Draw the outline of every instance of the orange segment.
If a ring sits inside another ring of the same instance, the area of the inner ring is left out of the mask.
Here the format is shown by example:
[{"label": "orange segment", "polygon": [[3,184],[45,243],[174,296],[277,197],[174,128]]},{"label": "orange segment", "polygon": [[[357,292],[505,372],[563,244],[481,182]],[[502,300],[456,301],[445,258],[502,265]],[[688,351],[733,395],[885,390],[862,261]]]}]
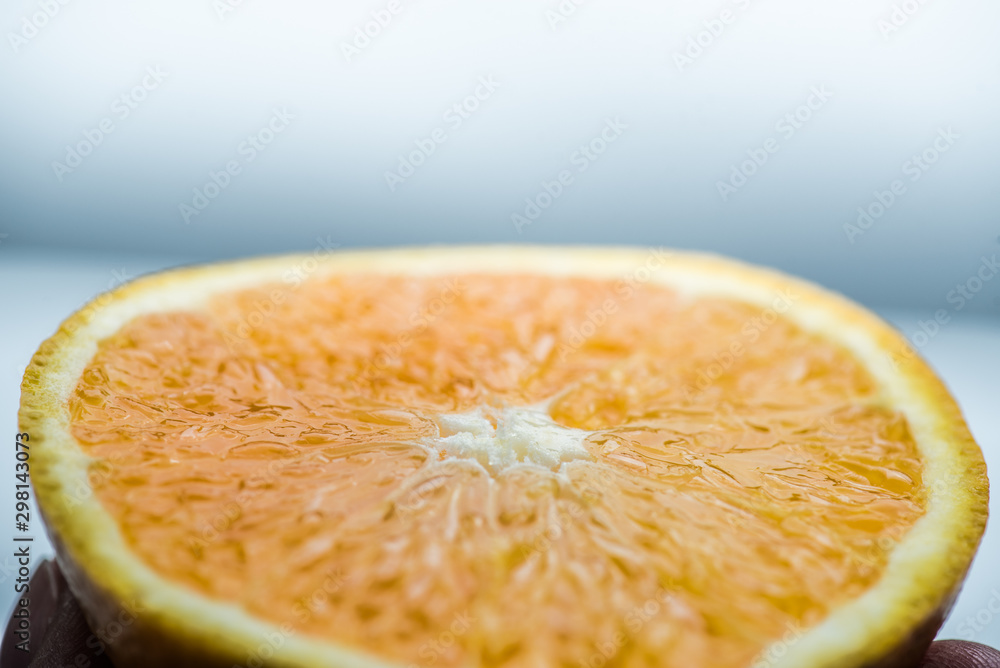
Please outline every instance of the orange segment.
[{"label": "orange segment", "polygon": [[711,668],[746,666],[782,634],[802,634],[879,581],[893,547],[925,512],[922,460],[905,416],[886,402],[870,373],[849,351],[780,315],[800,297],[786,291],[767,309],[720,297],[691,298],[666,286],[577,277],[461,273],[442,276],[359,273],[316,278],[296,287],[265,285],[212,299],[207,309],[141,315],[102,342],[69,399],[72,433],[90,458],[93,488],[136,554],[162,576],[214,599],[237,604],[256,617],[406,665],[508,667],[683,666]]}]

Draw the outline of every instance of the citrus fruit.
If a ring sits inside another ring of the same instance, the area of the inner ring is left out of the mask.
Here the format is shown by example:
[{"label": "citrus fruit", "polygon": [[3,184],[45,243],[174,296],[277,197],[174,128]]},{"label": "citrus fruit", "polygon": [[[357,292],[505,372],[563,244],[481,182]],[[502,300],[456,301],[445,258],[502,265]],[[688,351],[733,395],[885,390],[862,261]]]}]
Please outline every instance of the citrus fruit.
[{"label": "citrus fruit", "polygon": [[30,438],[35,490],[60,562],[95,631],[121,666],[553,667],[682,666],[687,668],[907,666],[926,648],[956,595],[985,526],[988,490],[983,460],[946,388],[894,330],[855,304],[802,281],[714,257],[659,250],[496,247],[321,253],[184,269],[143,278],[100,298],[70,318],[35,356],[24,377],[20,421]]}]

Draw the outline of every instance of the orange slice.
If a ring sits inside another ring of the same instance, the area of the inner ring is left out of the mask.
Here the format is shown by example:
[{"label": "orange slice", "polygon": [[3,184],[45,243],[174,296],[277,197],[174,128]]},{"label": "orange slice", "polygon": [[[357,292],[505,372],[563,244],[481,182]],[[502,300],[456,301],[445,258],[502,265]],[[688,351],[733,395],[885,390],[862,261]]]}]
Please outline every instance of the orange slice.
[{"label": "orange slice", "polygon": [[95,628],[116,627],[110,651],[120,666],[220,665],[569,668],[681,666],[688,668],[906,666],[926,648],[954,598],[984,530],[988,493],[983,460],[946,388],[917,356],[899,355],[902,337],[865,310],[805,282],[717,258],[657,250],[501,248],[457,248],[286,257],[180,270],[135,281],[81,310],[41,347],[24,377],[20,427],[31,435],[34,485],[62,566]]}]

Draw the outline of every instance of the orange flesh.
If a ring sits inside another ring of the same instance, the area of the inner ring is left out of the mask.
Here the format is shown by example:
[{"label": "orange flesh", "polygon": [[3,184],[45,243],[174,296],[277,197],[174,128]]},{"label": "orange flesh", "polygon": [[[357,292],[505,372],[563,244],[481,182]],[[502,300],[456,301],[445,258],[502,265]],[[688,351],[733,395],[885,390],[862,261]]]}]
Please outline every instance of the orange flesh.
[{"label": "orange flesh", "polygon": [[[877,388],[863,367],[843,349],[799,329],[774,311],[720,299],[686,300],[664,287],[572,278],[509,276],[404,277],[358,274],[276,285],[215,299],[207,311],[143,316],[103,343],[71,398],[74,435],[96,461],[91,474],[93,487],[137,554],[163,576],[211,597],[239,604],[255,616],[407,665],[544,667],[639,666],[735,667],[749,665],[773,640],[796,636],[874,584],[893,546],[923,512],[920,458],[902,415],[881,406]],[[551,467],[528,463],[492,469],[442,448],[440,418],[485,407],[502,418],[504,407],[541,406],[559,426],[581,429],[585,456]]]}]

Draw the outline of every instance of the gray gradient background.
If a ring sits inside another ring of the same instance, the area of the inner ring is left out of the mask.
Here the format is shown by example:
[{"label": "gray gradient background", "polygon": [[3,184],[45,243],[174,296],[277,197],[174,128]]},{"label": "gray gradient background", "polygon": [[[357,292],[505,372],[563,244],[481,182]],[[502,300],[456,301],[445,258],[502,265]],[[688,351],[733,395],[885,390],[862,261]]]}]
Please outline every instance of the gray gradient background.
[{"label": "gray gradient background", "polygon": [[[6,323],[0,369],[3,434],[13,434],[18,380],[34,348],[70,312],[94,295],[140,273],[182,263],[338,245],[345,247],[432,243],[603,243],[669,246],[719,252],[802,275],[880,310],[922,349],[956,393],[995,472],[1000,466],[1000,414],[996,411],[1000,365],[1000,280],[989,280],[959,311],[949,297],[1000,250],[1000,4],[990,0],[926,1],[887,39],[878,28],[903,0],[680,0],[669,4],[632,0],[581,0],[574,13],[553,29],[547,17],[560,0],[398,0],[402,10],[350,63],[340,47],[389,1],[339,2],[244,0],[220,17],[218,0],[63,0],[13,0],[0,9],[0,307]],[[991,529],[945,634],[1000,645],[1000,534]],[[518,233],[510,217],[572,161],[573,154],[615,116],[629,126],[535,221]],[[199,215],[186,224],[178,209],[238,152],[242,141],[265,126],[276,107],[296,117]],[[383,175],[439,126],[449,138],[393,193]],[[773,136],[781,148],[726,202],[716,183]],[[58,178],[51,165],[107,117],[115,128],[73,172]],[[908,188],[873,226],[851,242],[844,230],[896,178]],[[916,183],[901,172],[904,162],[931,145],[941,128],[951,128],[959,139]],[[806,101],[813,86],[825,86],[833,96],[789,139],[774,125]],[[481,76],[493,77],[499,86],[459,128],[451,129],[442,115],[474,91]],[[726,8],[736,18],[681,72],[674,57]],[[139,84],[150,66],[167,75],[124,119],[114,101]],[[920,326],[943,308],[952,320],[923,347]],[[46,3],[59,8],[29,40],[13,43]],[[0,612],[10,607],[10,557],[0,561]],[[13,496],[13,478],[0,469],[0,506]],[[968,619],[990,619],[971,634]]]},{"label": "gray gradient background", "polygon": [[[171,3],[71,0],[16,52],[9,41],[39,4],[18,0],[0,12],[0,92],[0,227],[8,243],[167,253],[197,259],[312,248],[321,235],[345,246],[445,242],[572,242],[652,244],[713,250],[790,270],[870,303],[934,307],[993,250],[1000,231],[997,151],[1000,146],[1000,5],[989,0],[928,2],[886,40],[877,27],[898,0],[819,2],[752,0],[745,9],[730,0],[668,2],[587,0],[553,31],[546,16],[558,0],[513,0],[485,3],[451,0],[401,0],[402,9],[362,54],[348,63],[340,48],[387,0],[343,3],[245,1],[220,18],[211,0],[180,0]],[[617,115],[630,127],[535,223],[518,235],[509,217],[570,161],[571,154]],[[960,139],[870,230],[850,244],[843,228],[895,178],[906,160],[930,145],[940,127],[952,127]],[[276,106],[297,117],[202,213],[186,225],[177,208],[231,158],[243,140],[263,127]],[[382,175],[442,122],[442,113],[472,92],[480,75],[493,75],[500,87],[394,194]],[[721,200],[715,184],[774,132],[775,123],[804,102],[814,85],[825,85],[834,95],[727,203]],[[115,117],[116,129],[61,183],[50,166],[104,117]],[[673,55],[726,7],[737,18],[685,71],[678,71]],[[125,120],[110,111],[115,99],[139,83],[148,66],[159,66],[169,76]],[[968,307],[992,312],[1000,280]]]}]

